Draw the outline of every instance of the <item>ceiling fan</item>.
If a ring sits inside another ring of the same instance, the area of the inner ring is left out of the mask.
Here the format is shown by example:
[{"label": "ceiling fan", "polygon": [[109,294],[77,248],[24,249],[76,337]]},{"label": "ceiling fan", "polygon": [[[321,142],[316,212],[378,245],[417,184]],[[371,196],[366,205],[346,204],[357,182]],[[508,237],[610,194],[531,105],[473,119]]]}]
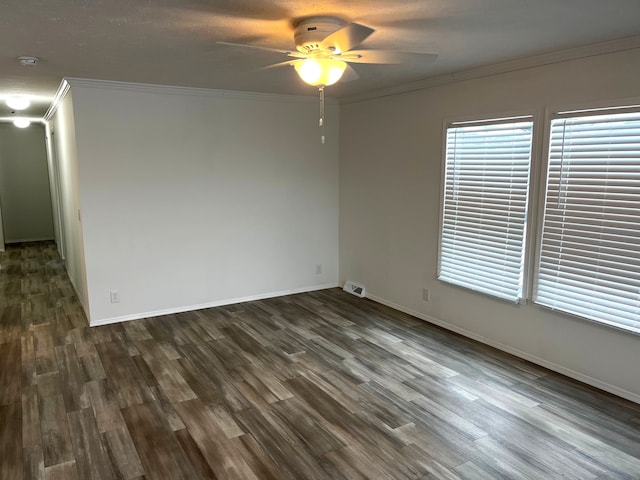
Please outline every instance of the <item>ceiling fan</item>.
[{"label": "ceiling fan", "polygon": [[294,34],[296,50],[279,49],[255,45],[218,41],[217,44],[255,49],[279,53],[295,59],[265,67],[270,68],[289,65],[293,66],[303,81],[311,85],[321,88],[334,84],[342,78],[347,81],[357,79],[358,75],[348,63],[373,64],[399,64],[413,62],[429,62],[437,59],[437,54],[381,50],[355,49],[375,31],[373,28],[356,23],[346,23],[337,17],[320,16],[304,18],[296,24]]},{"label": "ceiling fan", "polygon": [[[296,50],[279,49],[255,45],[218,41],[218,44],[230,46],[256,49],[283,54],[294,59],[270,65],[264,68],[271,68],[283,66],[293,66],[300,77],[305,83],[320,88],[320,127],[324,126],[324,88],[334,84],[340,80],[348,81],[357,79],[359,74],[348,64],[398,64],[414,62],[431,62],[437,58],[437,54],[381,50],[355,49],[376,30],[367,26],[356,23],[347,23],[336,17],[319,16],[304,18],[295,25],[294,38]],[[324,143],[324,135],[322,135],[322,143]]]}]

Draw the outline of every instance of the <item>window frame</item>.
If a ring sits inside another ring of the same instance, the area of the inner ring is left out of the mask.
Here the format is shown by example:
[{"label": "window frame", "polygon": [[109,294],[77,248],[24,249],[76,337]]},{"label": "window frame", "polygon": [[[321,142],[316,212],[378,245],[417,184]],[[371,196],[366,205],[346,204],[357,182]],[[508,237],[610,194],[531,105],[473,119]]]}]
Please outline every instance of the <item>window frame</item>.
[{"label": "window frame", "polygon": [[640,97],[626,97],[614,99],[580,102],[551,104],[532,108],[523,108],[516,110],[485,114],[462,114],[443,119],[441,136],[442,142],[440,165],[440,181],[437,240],[436,279],[449,287],[460,289],[497,301],[515,305],[511,301],[439,279],[442,248],[443,214],[446,184],[447,129],[454,124],[479,123],[500,119],[532,117],[533,131],[526,227],[525,233],[524,258],[523,297],[517,305],[531,304],[540,311],[549,312],[557,316],[588,322],[601,328],[616,330],[628,335],[640,335],[639,331],[631,330],[623,327],[545,306],[535,302],[538,285],[538,274],[542,251],[542,242],[549,161],[549,152],[551,136],[551,121],[558,114],[574,113],[578,116],[601,112],[614,113],[625,112],[635,108],[640,109]]},{"label": "window frame", "polygon": [[[436,279],[444,284],[509,304],[523,305],[529,303],[533,291],[532,278],[535,256],[531,246],[535,240],[538,228],[536,223],[540,176],[538,159],[540,155],[544,128],[540,128],[540,119],[544,117],[544,110],[537,108],[523,108],[517,110],[497,112],[492,114],[471,114],[445,118],[442,124],[442,150],[440,166],[440,181],[437,242]],[[477,124],[492,124],[511,121],[523,121],[529,119],[532,123],[532,134],[528,189],[527,196],[528,200],[525,211],[526,218],[524,227],[523,244],[523,276],[522,295],[516,302],[494,295],[440,279],[442,252],[442,240],[444,224],[444,215],[446,186],[447,144],[448,129],[452,127]]]},{"label": "window frame", "polygon": [[542,243],[546,197],[547,193],[547,180],[550,156],[549,152],[551,141],[551,127],[552,119],[585,116],[598,113],[607,114],[623,113],[633,111],[640,111],[640,97],[631,97],[622,99],[575,103],[544,107],[544,127],[541,132],[542,136],[540,153],[535,162],[539,165],[539,171],[536,178],[538,185],[535,206],[537,210],[535,221],[535,236],[532,240],[533,249],[528,252],[533,256],[529,276],[531,289],[528,298],[530,302],[540,309],[554,314],[587,322],[606,328],[614,329],[631,335],[640,335],[640,331],[632,330],[616,324],[599,320],[553,308],[536,302],[542,253]]}]

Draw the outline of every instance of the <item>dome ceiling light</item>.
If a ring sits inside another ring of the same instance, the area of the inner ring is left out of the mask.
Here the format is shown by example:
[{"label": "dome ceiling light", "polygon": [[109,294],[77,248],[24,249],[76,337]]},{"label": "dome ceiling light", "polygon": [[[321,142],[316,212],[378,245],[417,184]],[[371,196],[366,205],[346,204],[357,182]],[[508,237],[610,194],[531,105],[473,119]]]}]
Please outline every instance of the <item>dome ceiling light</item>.
[{"label": "dome ceiling light", "polygon": [[13,121],[14,126],[18,128],[25,128],[29,127],[31,123],[29,119],[23,118],[15,118]]},{"label": "dome ceiling light", "polygon": [[13,110],[25,110],[30,106],[31,102],[28,97],[21,95],[9,95],[5,100],[6,105]]}]

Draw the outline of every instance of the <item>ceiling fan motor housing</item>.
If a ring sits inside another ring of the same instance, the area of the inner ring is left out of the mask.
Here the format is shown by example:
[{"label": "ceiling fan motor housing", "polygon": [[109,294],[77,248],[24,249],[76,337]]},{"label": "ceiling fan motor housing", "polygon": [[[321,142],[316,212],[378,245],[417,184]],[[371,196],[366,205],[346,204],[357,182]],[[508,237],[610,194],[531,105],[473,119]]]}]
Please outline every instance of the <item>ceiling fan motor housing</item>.
[{"label": "ceiling fan motor housing", "polygon": [[331,46],[325,46],[322,50],[321,43],[326,37],[340,29],[343,25],[343,22],[335,18],[327,17],[318,17],[309,19],[302,21],[295,27],[294,38],[297,50],[305,54],[310,54],[314,52],[318,52],[329,55],[336,52]]}]

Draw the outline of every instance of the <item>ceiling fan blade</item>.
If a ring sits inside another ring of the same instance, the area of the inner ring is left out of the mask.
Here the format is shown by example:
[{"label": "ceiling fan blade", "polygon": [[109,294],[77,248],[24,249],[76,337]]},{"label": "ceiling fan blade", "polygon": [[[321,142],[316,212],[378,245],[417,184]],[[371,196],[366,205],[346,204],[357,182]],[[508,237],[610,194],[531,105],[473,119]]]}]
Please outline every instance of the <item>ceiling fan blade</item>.
[{"label": "ceiling fan blade", "polygon": [[277,63],[264,66],[259,69],[261,70],[265,70],[286,66],[293,66],[297,63],[303,61],[302,59],[297,59],[299,60],[291,60]]},{"label": "ceiling fan blade", "polygon": [[438,55],[431,53],[423,53],[396,51],[377,50],[352,50],[340,55],[336,55],[335,58],[352,63],[380,64],[425,63],[429,63],[435,61]]},{"label": "ceiling fan blade", "polygon": [[340,82],[348,82],[356,80],[360,77],[359,76],[355,70],[354,68],[349,65],[347,65],[342,77],[341,76]]},{"label": "ceiling fan blade", "polygon": [[221,45],[237,47],[248,48],[259,50],[272,52],[284,54],[296,58],[306,58],[306,56],[300,52],[288,50],[278,49],[256,45],[244,44],[230,42],[220,41],[215,42]]},{"label": "ceiling fan blade", "polygon": [[350,23],[324,38],[320,44],[320,48],[325,51],[332,51],[338,53],[346,52],[357,46],[372,34],[375,30],[369,27],[355,23]]}]

